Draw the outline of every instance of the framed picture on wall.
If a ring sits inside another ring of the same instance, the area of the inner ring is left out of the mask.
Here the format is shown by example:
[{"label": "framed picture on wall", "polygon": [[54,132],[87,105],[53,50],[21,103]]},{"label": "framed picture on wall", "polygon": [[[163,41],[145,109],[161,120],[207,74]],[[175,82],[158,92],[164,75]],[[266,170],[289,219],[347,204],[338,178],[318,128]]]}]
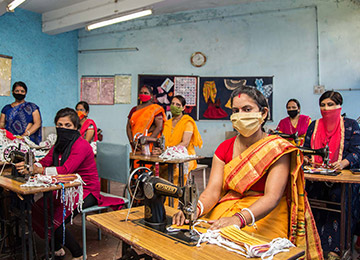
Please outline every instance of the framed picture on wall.
[{"label": "framed picture on wall", "polygon": [[199,120],[229,120],[232,112],[230,102],[230,96],[233,90],[240,86],[247,85],[258,89],[267,99],[269,104],[270,112],[269,120],[272,120],[273,84],[273,76],[262,76],[254,77],[246,76],[240,77],[200,77],[199,98]]},{"label": "framed picture on wall", "polygon": [[198,105],[197,101],[198,77],[196,76],[178,75],[148,75],[140,74],[138,80],[138,94],[142,86],[147,85],[152,87],[154,96],[154,103],[158,104],[164,108],[167,118],[171,118],[170,106],[173,96],[177,95],[181,95],[185,98],[186,102],[186,106],[185,113],[191,116],[194,120],[198,120],[197,115],[197,109]]},{"label": "framed picture on wall", "polygon": [[82,101],[86,101],[90,104],[107,105],[114,105],[114,76],[83,76],[81,79],[81,90],[80,97]]}]

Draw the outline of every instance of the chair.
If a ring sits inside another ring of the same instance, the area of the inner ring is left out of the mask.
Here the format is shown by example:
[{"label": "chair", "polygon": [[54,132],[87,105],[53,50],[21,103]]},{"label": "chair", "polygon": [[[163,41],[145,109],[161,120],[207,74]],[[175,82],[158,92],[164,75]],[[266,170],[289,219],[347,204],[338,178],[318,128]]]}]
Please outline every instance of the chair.
[{"label": "chair", "polygon": [[[126,145],[97,142],[97,154],[96,158],[97,166],[98,173],[100,178],[127,184],[126,183],[128,178],[130,174],[130,161],[129,156],[130,152],[130,148],[128,144]],[[83,250],[83,257],[86,257],[86,214],[92,212],[96,212],[101,213],[102,210],[110,208],[96,205],[82,210],[81,214],[82,218],[82,228]],[[101,195],[107,197],[113,197],[120,198],[124,200],[125,206],[129,206],[129,199],[125,198],[125,189],[123,196],[118,196],[103,192],[100,192]],[[102,230],[98,229],[98,239],[101,240],[101,231]],[[110,193],[110,182],[108,182],[108,190]]]},{"label": "chair", "polygon": [[197,171],[202,170],[203,176],[203,187],[205,190],[206,186],[206,170],[208,167],[208,165],[204,164],[197,164],[197,168],[194,169],[193,172]]}]

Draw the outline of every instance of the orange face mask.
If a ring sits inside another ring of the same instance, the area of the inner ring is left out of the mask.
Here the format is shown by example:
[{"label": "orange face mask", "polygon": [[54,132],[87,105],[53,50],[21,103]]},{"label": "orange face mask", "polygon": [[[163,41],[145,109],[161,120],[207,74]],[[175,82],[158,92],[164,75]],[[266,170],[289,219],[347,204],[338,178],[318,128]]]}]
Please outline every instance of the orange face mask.
[{"label": "orange face mask", "polygon": [[86,115],[85,112],[81,111],[77,111],[77,113],[81,121]]}]

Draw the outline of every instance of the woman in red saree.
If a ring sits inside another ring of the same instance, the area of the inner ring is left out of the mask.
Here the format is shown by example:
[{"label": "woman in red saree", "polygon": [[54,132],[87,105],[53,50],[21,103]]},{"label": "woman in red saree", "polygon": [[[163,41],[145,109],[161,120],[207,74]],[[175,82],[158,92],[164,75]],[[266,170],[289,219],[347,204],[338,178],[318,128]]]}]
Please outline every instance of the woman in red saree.
[{"label": "woman in red saree", "polygon": [[134,136],[139,134],[155,138],[159,137],[163,128],[163,125],[166,120],[165,112],[163,108],[158,105],[153,103],[153,92],[152,87],[145,85],[140,89],[139,96],[140,104],[132,108],[128,116],[127,128],[126,129],[129,142],[134,150],[135,147]]},{"label": "woman in red saree", "polygon": [[282,133],[289,134],[295,134],[297,131],[299,138],[299,143],[295,144],[294,140],[289,140],[295,145],[303,146],[305,137],[309,125],[311,122],[311,118],[308,116],[304,115],[300,115],[300,104],[298,100],[294,99],[289,99],[286,105],[288,116],[280,121],[276,129]]},{"label": "woman in red saree", "polygon": [[80,135],[86,140],[90,143],[92,142],[96,142],[98,140],[97,131],[97,127],[94,121],[93,120],[88,118],[89,111],[89,107],[88,103],[84,101],[79,101],[76,106],[76,110],[80,119],[81,128],[80,129]]},{"label": "woman in red saree", "polygon": [[[304,191],[304,174],[301,168],[303,158],[298,149],[287,141],[277,136],[270,136],[265,133],[262,127],[267,118],[269,109],[265,97],[255,88],[245,86],[234,90],[231,96],[231,105],[233,112],[231,119],[233,126],[239,134],[233,138],[225,141],[219,146],[214,155],[209,182],[208,186],[199,198],[198,207],[198,217],[204,216],[214,222],[210,228],[217,229],[231,225],[237,225],[244,230],[261,235],[270,239],[284,236],[297,246],[304,248],[307,259],[323,259],[320,241],[306,195]],[[182,211],[173,216],[173,224],[182,225],[185,220]]]}]

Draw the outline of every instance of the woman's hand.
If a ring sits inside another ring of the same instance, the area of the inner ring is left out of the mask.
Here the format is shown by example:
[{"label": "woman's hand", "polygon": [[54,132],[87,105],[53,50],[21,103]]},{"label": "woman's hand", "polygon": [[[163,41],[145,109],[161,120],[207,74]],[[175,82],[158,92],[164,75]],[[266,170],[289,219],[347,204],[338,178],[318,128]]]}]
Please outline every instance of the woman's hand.
[{"label": "woman's hand", "polygon": [[233,217],[224,217],[219,219],[215,221],[209,221],[209,223],[212,223],[211,227],[208,229],[212,230],[216,230],[227,226],[234,225],[238,225],[240,228],[241,223],[239,218],[235,216],[231,216]]},{"label": "woman's hand", "polygon": [[336,170],[341,170],[348,166],[349,165],[349,161],[346,159],[343,160],[339,162],[336,162],[330,165]]},{"label": "woman's hand", "polygon": [[312,164],[312,160],[311,157],[305,156],[304,155],[304,159],[303,163],[304,165],[308,165]]},{"label": "woman's hand", "polygon": [[23,175],[28,174],[29,174],[29,173],[26,168],[25,166],[25,162],[23,160],[22,162],[16,163],[15,166],[16,170],[21,174]]},{"label": "woman's hand", "polygon": [[162,152],[161,148],[157,147],[153,147],[152,151],[152,155],[158,155],[162,154]]},{"label": "woman's hand", "polygon": [[180,226],[186,224],[190,223],[189,222],[185,217],[184,213],[181,211],[177,212],[173,217],[172,220],[172,224],[175,225]]}]

